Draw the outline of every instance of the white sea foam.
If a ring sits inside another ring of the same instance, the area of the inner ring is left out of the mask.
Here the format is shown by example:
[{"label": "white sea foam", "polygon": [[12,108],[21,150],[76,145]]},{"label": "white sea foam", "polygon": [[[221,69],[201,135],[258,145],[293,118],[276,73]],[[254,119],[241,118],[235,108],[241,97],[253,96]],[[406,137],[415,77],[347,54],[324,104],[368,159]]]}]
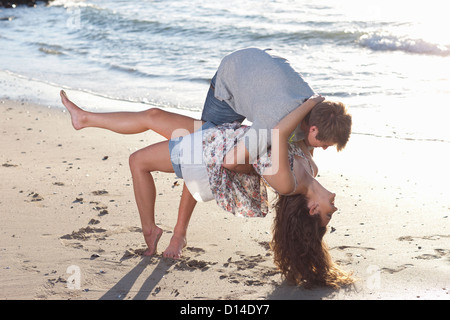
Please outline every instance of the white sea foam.
[{"label": "white sea foam", "polygon": [[50,2],[49,2],[48,6],[60,7],[69,8],[74,8],[93,7],[98,8],[97,6],[91,3],[88,3],[84,0],[54,0]]},{"label": "white sea foam", "polygon": [[432,43],[421,39],[413,39],[406,36],[399,36],[386,33],[380,33],[376,32],[362,35],[357,42],[362,46],[367,47],[373,50],[386,51],[402,51],[410,53],[425,54],[431,55],[448,56],[450,55],[450,46],[446,45]]}]

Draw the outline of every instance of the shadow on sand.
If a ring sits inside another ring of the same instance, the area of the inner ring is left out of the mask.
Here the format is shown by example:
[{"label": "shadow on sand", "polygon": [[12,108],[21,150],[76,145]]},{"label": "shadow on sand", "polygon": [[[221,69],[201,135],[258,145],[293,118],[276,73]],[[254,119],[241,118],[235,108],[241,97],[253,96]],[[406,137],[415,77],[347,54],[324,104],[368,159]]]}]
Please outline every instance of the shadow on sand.
[{"label": "shadow on sand", "polygon": [[[157,285],[172,266],[178,262],[173,260],[160,258],[155,267],[156,262],[151,260],[153,258],[143,257],[141,261],[100,298],[100,300],[122,300],[126,299],[139,300],[147,300],[153,291],[157,294],[158,290]],[[265,299],[270,300],[309,300],[338,299],[344,297],[355,289],[353,286],[345,289],[338,290],[330,288],[316,288],[308,289],[301,287],[288,284],[285,280],[278,285],[274,286],[272,291],[268,293]],[[137,280],[146,268],[150,266],[154,268],[151,274],[147,277],[134,297],[130,298],[130,293]]]},{"label": "shadow on sand", "polygon": [[[102,300],[122,300],[126,298],[130,292],[137,279],[150,264],[149,258],[144,258],[109,290],[99,299]],[[135,300],[146,300],[149,296],[156,286],[174,263],[172,261],[164,259],[160,259],[157,265],[150,276],[146,279],[137,293],[132,299]]]}]

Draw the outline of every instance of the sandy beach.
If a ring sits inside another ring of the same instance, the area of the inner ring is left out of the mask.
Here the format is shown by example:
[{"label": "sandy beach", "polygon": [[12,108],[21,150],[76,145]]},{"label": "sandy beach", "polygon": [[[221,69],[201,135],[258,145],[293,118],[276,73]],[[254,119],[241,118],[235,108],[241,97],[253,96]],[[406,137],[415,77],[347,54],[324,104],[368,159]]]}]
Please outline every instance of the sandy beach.
[{"label": "sandy beach", "polygon": [[1,188],[0,211],[0,300],[24,299],[51,300],[61,299],[88,300],[108,299],[117,300],[189,300],[350,299],[408,299],[450,299],[450,206],[448,194],[448,144],[443,142],[413,141],[353,134],[346,149],[341,152],[317,150],[315,156],[319,169],[319,182],[337,194],[336,202],[339,210],[334,216],[325,239],[333,257],[345,270],[353,271],[358,280],[354,287],[340,290],[325,288],[308,289],[287,285],[273,264],[273,257],[268,245],[271,238],[272,213],[265,218],[246,219],[235,217],[223,211],[213,202],[199,203],[194,212],[188,232],[188,245],[181,260],[176,261],[162,258],[161,253],[168,245],[176,218],[182,183],[174,174],[156,173],[157,192],[157,221],[164,232],[155,257],[142,257],[145,246],[134,198],[128,159],[132,152],[162,139],[159,135],[149,132],[140,135],[124,136],[97,129],[73,130],[69,114],[63,110],[20,101],[0,100],[0,161]]}]

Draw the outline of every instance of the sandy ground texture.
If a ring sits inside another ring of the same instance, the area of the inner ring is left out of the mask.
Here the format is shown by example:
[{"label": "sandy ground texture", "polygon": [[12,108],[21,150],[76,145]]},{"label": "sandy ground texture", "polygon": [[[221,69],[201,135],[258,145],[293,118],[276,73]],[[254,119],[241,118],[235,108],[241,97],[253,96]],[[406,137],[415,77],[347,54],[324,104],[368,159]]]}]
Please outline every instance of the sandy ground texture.
[{"label": "sandy ground texture", "polygon": [[333,257],[346,270],[353,271],[358,280],[354,287],[338,290],[326,288],[307,289],[287,284],[273,264],[273,256],[268,245],[271,238],[272,213],[263,219],[246,219],[235,217],[223,211],[213,202],[197,204],[188,233],[188,245],[179,261],[162,258],[161,253],[168,245],[176,218],[183,182],[173,174],[157,173],[157,221],[164,230],[156,256],[144,258],[141,254],[145,247],[133,193],[128,157],[133,152],[163,138],[152,132],[130,136],[123,136],[98,129],[73,130],[68,113],[60,109],[44,107],[25,102],[2,100],[0,104],[0,187],[0,299],[112,299],[121,300],[146,299],[450,299],[450,244],[448,181],[448,144],[440,142],[400,140],[354,134],[344,152],[318,150],[315,156],[319,169],[319,181],[337,194],[336,201],[339,211],[335,214],[325,237]]}]

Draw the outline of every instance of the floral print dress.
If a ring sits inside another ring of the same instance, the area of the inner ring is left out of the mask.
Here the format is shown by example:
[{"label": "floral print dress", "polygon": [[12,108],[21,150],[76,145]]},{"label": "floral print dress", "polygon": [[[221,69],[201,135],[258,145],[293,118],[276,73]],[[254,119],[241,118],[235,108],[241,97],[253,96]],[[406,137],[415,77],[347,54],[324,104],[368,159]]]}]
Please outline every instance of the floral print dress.
[{"label": "floral print dress", "polygon": [[[228,151],[235,146],[241,137],[245,134],[249,127],[241,124],[238,121],[230,124],[224,124],[219,126],[204,130],[203,135],[203,156],[206,164],[211,190],[218,205],[227,211],[237,216],[246,217],[265,217],[269,210],[266,184],[261,175],[272,164],[270,148],[264,155],[259,157],[253,167],[258,174],[251,175],[233,172],[222,167],[223,160]],[[289,153],[289,158],[291,165],[291,170],[293,165],[294,153],[304,157],[303,152],[298,148],[290,144]]]}]

